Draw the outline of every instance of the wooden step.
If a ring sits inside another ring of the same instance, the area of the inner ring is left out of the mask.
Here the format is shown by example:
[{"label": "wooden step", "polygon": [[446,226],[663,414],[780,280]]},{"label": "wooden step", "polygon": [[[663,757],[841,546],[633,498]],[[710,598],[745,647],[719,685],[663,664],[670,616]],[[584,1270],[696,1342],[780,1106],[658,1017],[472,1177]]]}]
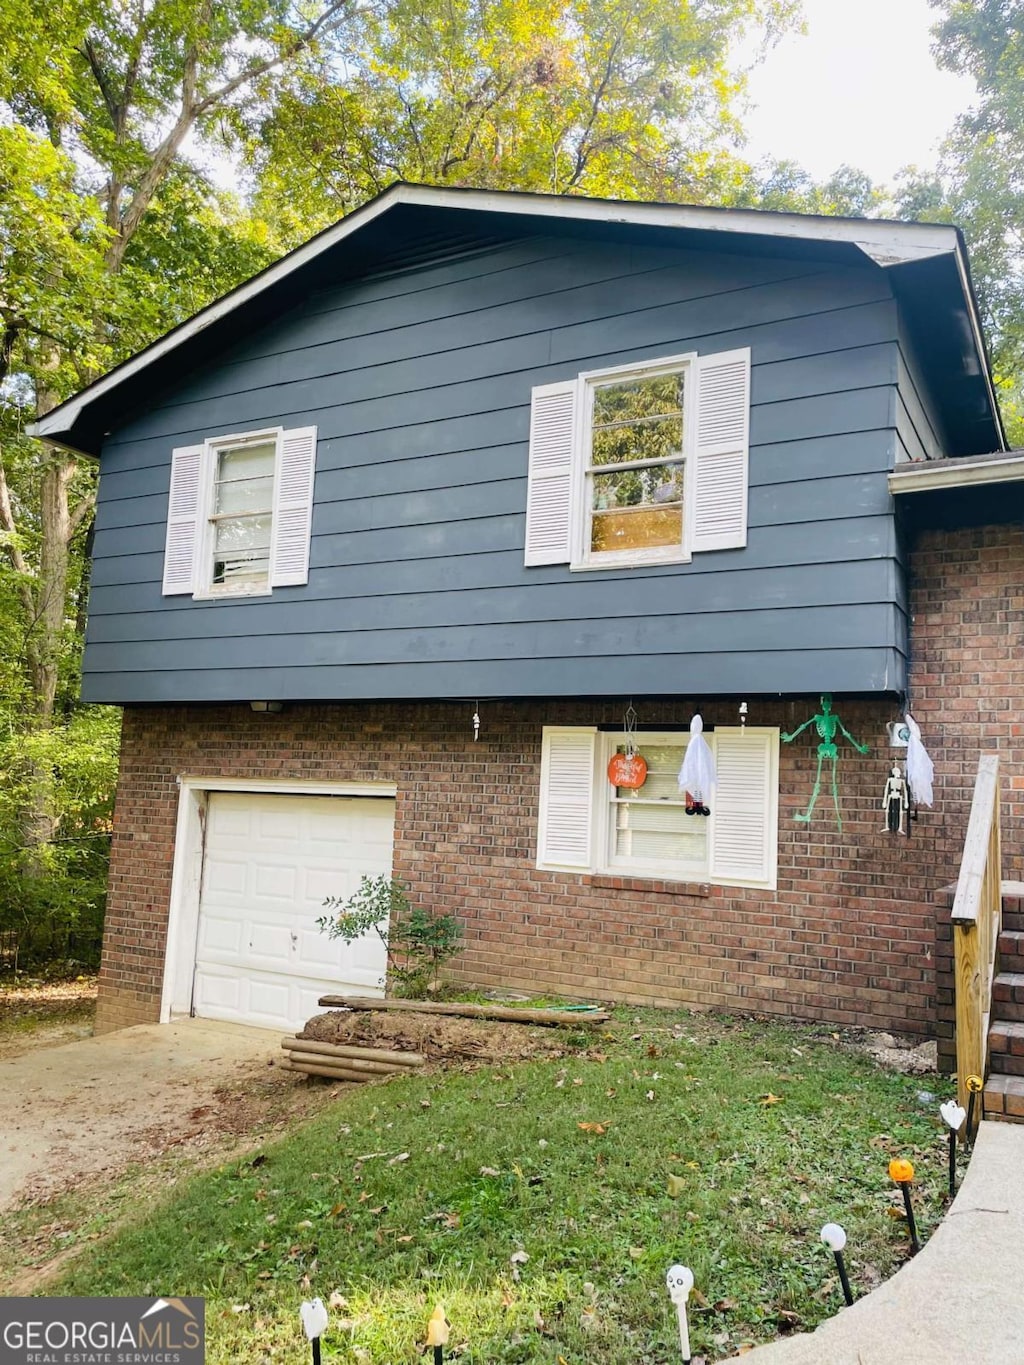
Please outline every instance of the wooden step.
[{"label": "wooden step", "polygon": [[991,1075],[986,1083],[983,1097],[984,1103],[983,1111],[985,1119],[1024,1123],[1024,1077],[1001,1075]]},{"label": "wooden step", "polygon": [[1012,973],[1024,973],[1024,932],[1009,929],[1004,926],[999,935],[998,942],[1000,970]]},{"label": "wooden step", "polygon": [[993,1074],[1024,1076],[1024,1022],[1001,1019],[991,1025],[989,1031],[989,1043],[990,1065]]}]

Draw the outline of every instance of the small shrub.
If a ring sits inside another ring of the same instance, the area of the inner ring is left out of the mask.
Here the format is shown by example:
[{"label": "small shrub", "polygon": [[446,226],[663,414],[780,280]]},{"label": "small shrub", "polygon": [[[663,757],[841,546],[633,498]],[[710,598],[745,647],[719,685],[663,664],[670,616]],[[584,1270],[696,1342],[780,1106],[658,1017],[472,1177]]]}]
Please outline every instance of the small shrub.
[{"label": "small shrub", "polygon": [[383,876],[371,878],[363,875],[358,891],[347,900],[329,896],[323,904],[335,914],[319,918],[318,926],[331,937],[353,942],[368,932],[375,932],[384,945],[388,964],[388,977],[395,987],[397,994],[411,998],[421,998],[435,986],[440,968],[461,950],[462,932],[457,920],[451,914],[434,914],[410,904],[405,882]]}]

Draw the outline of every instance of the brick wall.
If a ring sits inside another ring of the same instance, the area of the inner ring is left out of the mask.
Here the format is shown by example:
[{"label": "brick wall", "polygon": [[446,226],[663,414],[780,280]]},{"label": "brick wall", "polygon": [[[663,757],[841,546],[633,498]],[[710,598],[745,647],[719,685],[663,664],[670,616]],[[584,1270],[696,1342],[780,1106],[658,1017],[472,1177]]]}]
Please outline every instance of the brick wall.
[{"label": "brick wall", "polygon": [[954,1069],[952,935],[949,917],[953,890],[939,891],[944,882],[954,883],[980,751],[999,752],[1002,789],[1001,820],[1004,879],[1019,880],[1024,876],[1024,529],[1017,525],[955,531],[932,531],[919,535],[910,558],[912,627],[911,687],[914,710],[937,768],[936,807],[946,813],[945,827],[936,839],[937,1005],[940,1065]]},{"label": "brick wall", "polygon": [[[1024,538],[1019,528],[925,535],[912,556],[913,704],[937,768],[936,808],[922,811],[907,840],[882,832],[881,794],[892,758],[883,725],[900,714],[893,701],[837,699],[836,709],[854,736],[873,745],[866,758],[845,749],[840,767],[844,828],[836,830],[826,790],[810,827],[792,819],[807,803],[815,772],[815,741],[807,733],[781,753],[779,888],[775,893],[543,872],[534,868],[542,725],[617,722],[622,700],[483,704],[481,739],[473,743],[470,704],[293,705],[279,716],[254,715],[246,705],[128,708],[125,717],[98,1028],[107,1029],[157,1019],[163,968],[179,775],[396,782],[395,868],[422,903],[460,915],[469,944],[456,969],[470,983],[623,1001],[734,1008],[928,1035],[949,1028],[947,1001],[935,991],[936,924],[946,922],[935,893],[955,878],[979,749],[996,747],[1005,758],[1004,845],[1008,877],[1024,878],[1024,763],[1018,757],[1024,695]],[[819,708],[816,696],[782,702],[750,699],[749,724],[793,728]],[[689,722],[692,703],[641,701],[641,727]],[[701,704],[706,723],[736,724],[736,702]]]}]

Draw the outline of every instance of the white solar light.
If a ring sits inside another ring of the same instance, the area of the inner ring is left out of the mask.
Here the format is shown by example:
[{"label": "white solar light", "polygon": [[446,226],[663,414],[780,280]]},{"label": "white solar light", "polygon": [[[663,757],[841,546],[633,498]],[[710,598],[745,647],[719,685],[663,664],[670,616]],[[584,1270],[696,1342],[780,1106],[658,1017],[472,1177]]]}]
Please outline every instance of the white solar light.
[{"label": "white solar light", "polygon": [[836,1223],[828,1223],[821,1228],[820,1239],[834,1252],[841,1252],[846,1246],[847,1236],[843,1227]]}]

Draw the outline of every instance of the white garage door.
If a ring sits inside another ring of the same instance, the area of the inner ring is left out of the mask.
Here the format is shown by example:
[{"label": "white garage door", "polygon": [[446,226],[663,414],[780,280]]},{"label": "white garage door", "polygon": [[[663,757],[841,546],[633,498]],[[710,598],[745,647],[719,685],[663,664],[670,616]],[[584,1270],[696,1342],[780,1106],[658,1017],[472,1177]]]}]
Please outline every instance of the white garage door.
[{"label": "white garage door", "polygon": [[192,1008],[197,1016],[295,1030],[318,1010],[317,998],[326,991],[380,995],[386,963],[384,947],[374,933],[352,944],[330,939],[316,927],[327,895],[347,897],[357,890],[362,875],[391,874],[395,802],[389,798],[281,795],[222,792],[209,797]]}]

